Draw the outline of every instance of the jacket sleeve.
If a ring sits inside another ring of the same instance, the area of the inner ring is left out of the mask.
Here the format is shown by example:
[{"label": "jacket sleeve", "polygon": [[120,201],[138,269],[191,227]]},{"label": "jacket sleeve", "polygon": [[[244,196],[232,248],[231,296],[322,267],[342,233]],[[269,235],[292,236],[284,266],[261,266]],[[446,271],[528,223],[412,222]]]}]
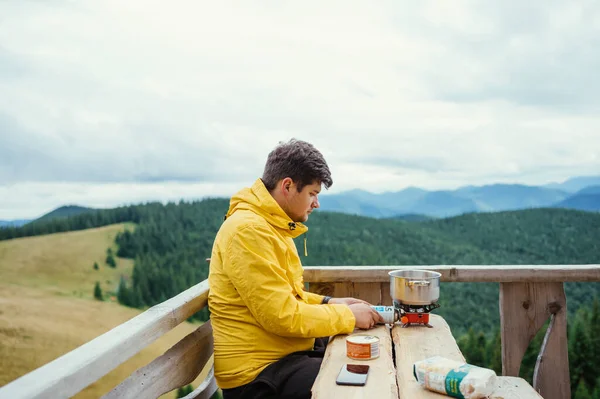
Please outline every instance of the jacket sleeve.
[{"label": "jacket sleeve", "polygon": [[324,297],[325,296],[306,291],[304,291],[307,298],[308,303],[311,304],[322,304],[322,302]]},{"label": "jacket sleeve", "polygon": [[324,305],[307,303],[297,299],[287,277],[286,270],[277,261],[276,248],[282,244],[265,227],[252,225],[242,228],[231,239],[224,255],[229,259],[223,263],[232,283],[256,320],[266,330],[280,336],[314,338],[353,332],[355,325],[355,317],[346,305]]}]

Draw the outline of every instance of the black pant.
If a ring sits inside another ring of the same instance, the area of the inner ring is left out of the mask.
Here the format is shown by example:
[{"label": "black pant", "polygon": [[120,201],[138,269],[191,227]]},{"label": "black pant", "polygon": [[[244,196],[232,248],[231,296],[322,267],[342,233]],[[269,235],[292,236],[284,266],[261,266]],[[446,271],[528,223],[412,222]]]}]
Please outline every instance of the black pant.
[{"label": "black pant", "polygon": [[242,386],[230,389],[223,389],[223,399],[310,399],[312,386],[319,372],[328,341],[328,338],[320,338],[315,340],[314,350],[297,352],[288,355],[266,367],[257,377],[254,381]]}]

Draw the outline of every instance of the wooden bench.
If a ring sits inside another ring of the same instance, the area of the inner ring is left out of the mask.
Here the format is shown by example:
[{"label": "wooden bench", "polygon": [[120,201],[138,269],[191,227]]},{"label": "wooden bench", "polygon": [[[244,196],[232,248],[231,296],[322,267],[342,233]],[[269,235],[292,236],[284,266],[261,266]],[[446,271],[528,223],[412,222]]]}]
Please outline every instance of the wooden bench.
[{"label": "wooden bench", "polygon": [[[363,362],[371,366],[367,383],[364,387],[337,386],[335,382],[338,373],[343,364],[360,362],[347,358],[346,354],[345,339],[346,335],[340,335],[333,338],[327,349],[321,370],[312,388],[313,398],[340,398],[349,399],[360,398],[439,399],[447,396],[423,389],[414,378],[413,365],[416,361],[437,355],[462,362],[466,361],[457,345],[448,325],[442,317],[431,313],[430,323],[434,328],[418,327],[402,328],[400,324],[394,325],[392,329],[386,326],[379,326],[368,332],[380,338],[380,358]],[[537,399],[542,398],[524,379],[516,377],[504,377],[498,376],[497,385],[490,399]],[[394,353],[391,347],[393,341]],[[395,363],[393,357],[395,351]]]}]

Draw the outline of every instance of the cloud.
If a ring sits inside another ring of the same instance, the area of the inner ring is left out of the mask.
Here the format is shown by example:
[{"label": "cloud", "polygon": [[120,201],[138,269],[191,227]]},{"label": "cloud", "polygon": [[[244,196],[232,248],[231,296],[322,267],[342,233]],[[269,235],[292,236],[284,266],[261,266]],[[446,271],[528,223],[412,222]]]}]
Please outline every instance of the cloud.
[{"label": "cloud", "polygon": [[517,2],[513,1],[493,3],[469,2],[464,1],[441,5],[425,2],[416,19],[411,13],[402,13],[402,18],[397,19],[400,32],[404,34],[417,34],[438,45],[432,46],[428,63],[423,63],[422,76],[435,97],[446,101],[457,102],[480,102],[488,100],[505,100],[515,104],[548,107],[553,105],[555,113],[565,106],[570,113],[579,107],[599,106],[600,100],[595,93],[599,87],[595,78],[595,72],[600,64],[600,55],[595,50],[600,42],[600,37],[595,27],[600,19],[600,7],[592,2]]},{"label": "cloud", "polygon": [[[267,153],[280,141],[295,137],[312,142],[324,153],[335,176],[331,193],[353,188],[381,191],[399,190],[410,185],[433,188],[503,181],[542,183],[600,171],[599,88],[594,75],[600,61],[598,53],[600,6],[593,2],[504,2],[496,4],[466,1],[450,2],[320,2],[252,4],[183,1],[174,5],[156,1],[107,1],[0,2],[0,33],[0,178],[2,190],[17,193],[22,202],[44,203],[41,187],[53,187],[69,198],[91,206],[95,198],[67,195],[81,186],[90,197],[99,191],[111,193],[111,204],[137,199],[115,188],[121,183],[146,196],[167,186],[174,195],[188,195],[187,187],[208,187],[226,195],[260,175]],[[0,206],[8,216],[17,205],[0,200]]]}]

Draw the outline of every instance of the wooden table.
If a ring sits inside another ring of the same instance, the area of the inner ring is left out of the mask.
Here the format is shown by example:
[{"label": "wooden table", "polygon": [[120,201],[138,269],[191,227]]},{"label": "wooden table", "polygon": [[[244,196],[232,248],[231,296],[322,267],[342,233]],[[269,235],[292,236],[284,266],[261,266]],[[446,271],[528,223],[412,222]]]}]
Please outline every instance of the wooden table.
[{"label": "wooden table", "polygon": [[[413,376],[413,365],[416,361],[437,355],[459,361],[465,361],[447,324],[443,318],[431,313],[430,320],[431,328],[418,326],[405,328],[395,324],[392,328],[382,325],[368,331],[369,334],[378,336],[380,340],[380,357],[374,360],[358,361],[346,357],[345,335],[340,335],[333,338],[327,348],[320,372],[312,388],[313,398],[371,399],[376,398],[403,399],[440,399],[449,397],[422,388]],[[490,399],[537,399],[542,398],[524,379],[516,377],[498,377],[496,389]],[[338,386],[335,381],[341,367],[347,363],[367,364],[371,367],[366,385],[362,387]]]}]

